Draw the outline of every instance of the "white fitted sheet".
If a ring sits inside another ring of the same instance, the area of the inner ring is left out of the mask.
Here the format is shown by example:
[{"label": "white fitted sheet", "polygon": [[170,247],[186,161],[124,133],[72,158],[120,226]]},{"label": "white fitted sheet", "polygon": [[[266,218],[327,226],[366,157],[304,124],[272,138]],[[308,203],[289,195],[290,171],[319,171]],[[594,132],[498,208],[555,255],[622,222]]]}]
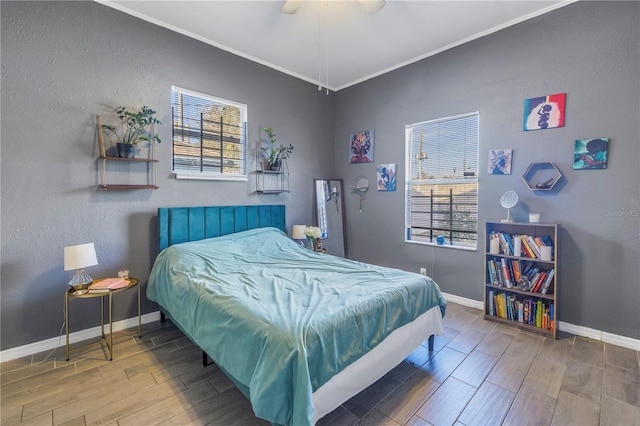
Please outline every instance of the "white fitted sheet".
[{"label": "white fitted sheet", "polygon": [[431,335],[442,335],[442,319],[440,307],[436,306],[424,313],[413,321],[399,328],[393,332],[383,341],[373,349],[331,379],[313,393],[314,417],[314,424],[321,418],[334,410],[346,401],[363,390],[383,376],[396,366],[416,349]]}]

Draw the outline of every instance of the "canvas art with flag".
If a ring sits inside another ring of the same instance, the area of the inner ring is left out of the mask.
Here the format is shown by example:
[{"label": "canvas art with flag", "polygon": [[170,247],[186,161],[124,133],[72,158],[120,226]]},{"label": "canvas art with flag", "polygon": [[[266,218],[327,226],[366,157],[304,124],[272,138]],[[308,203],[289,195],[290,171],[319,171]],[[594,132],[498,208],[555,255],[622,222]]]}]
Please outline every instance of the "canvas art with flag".
[{"label": "canvas art with flag", "polygon": [[549,95],[525,100],[523,131],[546,129],[551,128],[564,127],[565,115],[565,107],[566,93]]},{"label": "canvas art with flag", "polygon": [[391,163],[389,164],[381,164],[376,167],[377,175],[377,187],[378,191],[396,191],[396,163]]}]

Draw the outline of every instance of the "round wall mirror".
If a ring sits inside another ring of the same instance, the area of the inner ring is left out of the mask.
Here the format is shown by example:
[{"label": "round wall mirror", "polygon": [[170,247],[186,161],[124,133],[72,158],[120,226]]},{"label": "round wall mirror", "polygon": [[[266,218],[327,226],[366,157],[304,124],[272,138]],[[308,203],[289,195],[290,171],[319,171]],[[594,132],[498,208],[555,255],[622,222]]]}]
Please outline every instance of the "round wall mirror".
[{"label": "round wall mirror", "polygon": [[355,180],[354,185],[353,192],[358,193],[360,198],[359,210],[360,214],[362,211],[362,207],[363,201],[365,197],[364,194],[368,191],[369,187],[369,182],[367,178],[363,176],[358,176]]},{"label": "round wall mirror", "polygon": [[369,188],[369,182],[367,178],[363,176],[360,176],[356,178],[355,183],[355,190],[356,190],[361,193],[367,192]]}]

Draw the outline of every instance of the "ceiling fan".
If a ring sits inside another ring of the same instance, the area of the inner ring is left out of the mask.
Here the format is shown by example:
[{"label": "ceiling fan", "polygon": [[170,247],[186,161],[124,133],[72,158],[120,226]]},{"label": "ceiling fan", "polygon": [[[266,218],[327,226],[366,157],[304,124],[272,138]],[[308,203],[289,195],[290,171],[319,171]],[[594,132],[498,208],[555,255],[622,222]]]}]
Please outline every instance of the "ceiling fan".
[{"label": "ceiling fan", "polygon": [[[369,14],[373,14],[377,12],[385,6],[385,0],[358,0],[359,2],[365,9]],[[282,8],[281,7],[281,12],[285,14],[294,14],[297,12],[303,1],[304,0],[286,0]]]}]

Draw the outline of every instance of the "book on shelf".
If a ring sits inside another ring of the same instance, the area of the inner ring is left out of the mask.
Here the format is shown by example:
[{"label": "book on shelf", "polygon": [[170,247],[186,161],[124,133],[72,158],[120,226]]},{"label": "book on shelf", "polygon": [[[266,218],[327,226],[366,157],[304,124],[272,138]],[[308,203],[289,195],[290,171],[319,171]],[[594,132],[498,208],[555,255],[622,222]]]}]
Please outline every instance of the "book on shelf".
[{"label": "book on shelf", "polygon": [[[500,254],[510,256],[520,251],[520,257],[536,258],[540,258],[540,247],[547,246],[554,247],[553,240],[550,235],[538,236],[510,234],[497,231],[491,231],[489,235],[491,239],[496,238],[499,242]],[[514,242],[519,239],[518,245]]]},{"label": "book on shelf", "polygon": [[518,322],[524,323],[524,304],[522,301],[518,301]]},{"label": "book on shelf", "polygon": [[538,247],[539,248],[545,246],[547,246],[546,245],[542,239],[542,238],[537,236],[533,238],[535,242]]},{"label": "book on shelf", "polygon": [[535,326],[539,328],[542,328],[542,322],[543,308],[543,304],[541,300],[537,300],[536,315],[536,319]]},{"label": "book on shelf", "polygon": [[488,259],[487,264],[489,275],[489,282],[493,285],[500,287],[502,287],[502,280],[500,272],[496,263],[495,259]]},{"label": "book on shelf", "polygon": [[495,258],[487,259],[487,282],[491,285],[508,289],[517,288],[522,291],[527,291],[532,293],[549,294],[553,294],[553,286],[555,273],[554,269],[546,270],[536,262],[532,262],[520,261],[515,259]]},{"label": "book on shelf", "polygon": [[506,307],[505,294],[503,293],[498,293],[496,296],[496,301],[497,313],[499,318],[506,318]]},{"label": "book on shelf", "polygon": [[511,236],[508,234],[502,234],[502,238],[504,239],[506,248],[505,253],[509,255],[513,255],[514,251],[513,242],[512,244]]},{"label": "book on shelf", "polygon": [[508,289],[513,287],[513,283],[507,264],[507,259],[503,258],[501,258],[501,262],[502,272],[504,276],[504,281],[505,285]]},{"label": "book on shelf", "polygon": [[122,278],[106,278],[92,284],[88,288],[88,293],[107,293],[110,291],[129,286],[129,280]]},{"label": "book on shelf", "polygon": [[524,257],[534,258],[535,257],[526,237],[526,235],[522,235],[520,236],[521,242],[521,250],[524,255]]},{"label": "book on shelf", "polygon": [[544,271],[540,271],[537,275],[536,273],[535,281],[534,279],[531,284],[531,290],[529,290],[533,293],[538,293],[540,289],[540,287],[542,283],[545,279],[547,275],[548,274]]},{"label": "book on shelf", "polygon": [[529,236],[526,236],[529,246],[533,252],[535,258],[540,258],[540,252],[539,247],[536,243],[533,237]]},{"label": "book on shelf", "polygon": [[[552,294],[553,287],[552,285],[554,274],[554,269],[551,269],[549,272],[547,277],[540,291],[541,294]],[[549,293],[550,288],[551,289],[551,293]]]},{"label": "book on shelf", "polygon": [[488,315],[520,323],[550,331],[554,331],[555,325],[554,305],[552,301],[546,301],[506,291],[499,291],[489,290],[487,298],[487,303],[486,312]]},{"label": "book on shelf", "polygon": [[494,298],[495,297],[494,294],[495,293],[492,289],[491,291],[490,289],[488,298],[489,306],[489,313],[491,316],[495,316],[495,310],[494,305],[495,307]]},{"label": "book on shelf", "polygon": [[512,262],[511,262],[514,273],[514,277],[516,284],[520,281],[521,275],[520,262],[516,260],[512,260]]}]

